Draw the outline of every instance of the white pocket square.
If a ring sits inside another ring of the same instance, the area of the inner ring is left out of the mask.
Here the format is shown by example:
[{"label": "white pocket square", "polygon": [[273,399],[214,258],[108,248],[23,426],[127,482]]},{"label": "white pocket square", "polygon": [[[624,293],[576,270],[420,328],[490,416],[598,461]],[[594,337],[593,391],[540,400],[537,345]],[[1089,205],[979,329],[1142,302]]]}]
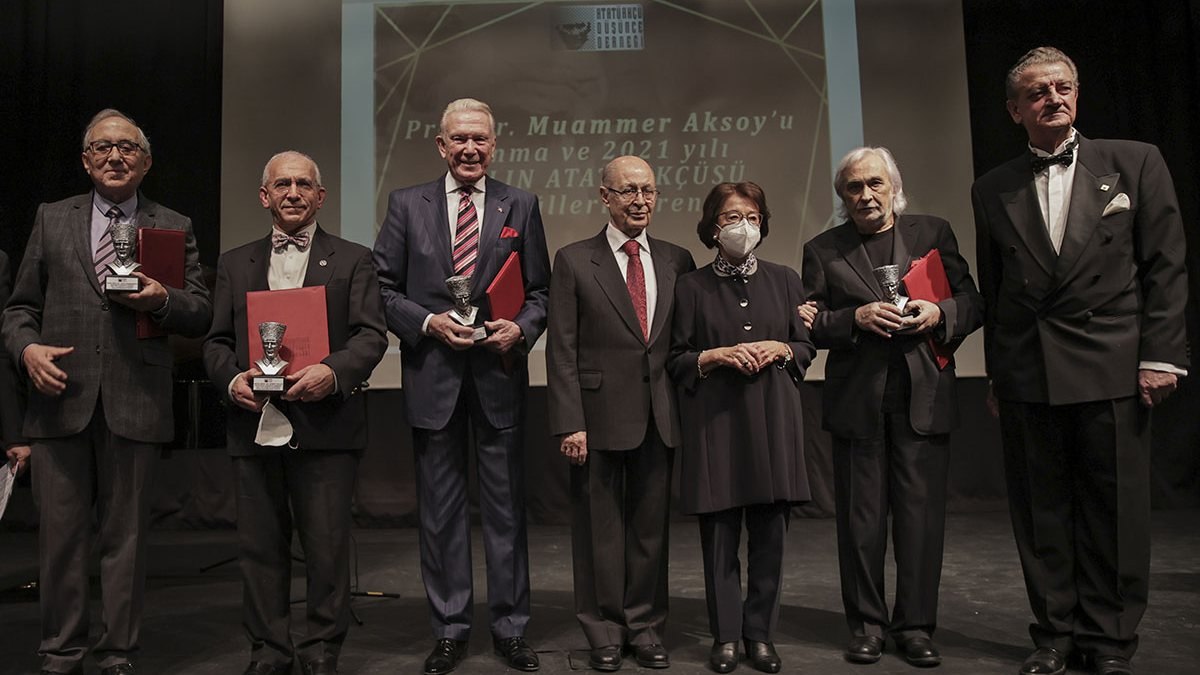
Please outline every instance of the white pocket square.
[{"label": "white pocket square", "polygon": [[1117,194],[1106,206],[1103,211],[1102,217],[1115,213],[1126,211],[1130,209],[1130,200],[1126,193],[1121,192]]}]

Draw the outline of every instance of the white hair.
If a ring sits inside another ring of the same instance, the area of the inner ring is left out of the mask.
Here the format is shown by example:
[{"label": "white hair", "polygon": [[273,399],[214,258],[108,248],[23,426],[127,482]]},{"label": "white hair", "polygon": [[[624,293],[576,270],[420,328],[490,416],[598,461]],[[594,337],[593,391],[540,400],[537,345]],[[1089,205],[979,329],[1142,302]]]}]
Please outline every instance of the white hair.
[{"label": "white hair", "polygon": [[[860,147],[852,150],[840,160],[835,170],[834,181],[835,192],[841,199],[847,182],[845,175],[851,167],[861,161],[869,155],[875,155],[883,162],[893,187],[892,212],[897,216],[903,214],[908,204],[903,188],[902,178],[897,164],[891,152],[886,147],[878,146],[876,147]],[[844,202],[844,198],[837,202],[836,211],[838,218],[845,220],[850,217]]]},{"label": "white hair", "polygon": [[1078,88],[1079,82],[1078,71],[1074,62],[1062,51],[1053,47],[1045,46],[1032,49],[1022,56],[1008,71],[1005,79],[1006,96],[1009,101],[1015,101],[1019,95],[1018,87],[1023,73],[1030,67],[1040,65],[1049,65],[1061,63],[1066,66],[1072,77],[1072,83]]},{"label": "white hair", "polygon": [[306,160],[312,164],[314,172],[314,177],[316,181],[316,187],[323,187],[320,170],[316,162],[311,157],[304,153],[293,150],[287,150],[274,154],[264,166],[261,181],[261,185],[266,187],[270,178],[269,169],[271,163],[280,158],[287,156],[294,156],[302,158]]},{"label": "white hair", "polygon": [[449,103],[444,110],[440,122],[440,130],[442,134],[446,134],[448,117],[453,113],[477,112],[485,114],[489,121],[489,125],[494,132],[495,126],[494,117],[490,107],[485,103],[476,99],[470,98],[460,98]]},{"label": "white hair", "polygon": [[111,108],[106,108],[93,116],[85,128],[82,141],[84,150],[87,150],[90,140],[91,133],[98,124],[103,121],[114,117],[119,118],[127,122],[135,128],[137,133],[137,142],[147,155],[151,155],[151,146],[148,138],[143,131],[132,118],[118,110]]}]

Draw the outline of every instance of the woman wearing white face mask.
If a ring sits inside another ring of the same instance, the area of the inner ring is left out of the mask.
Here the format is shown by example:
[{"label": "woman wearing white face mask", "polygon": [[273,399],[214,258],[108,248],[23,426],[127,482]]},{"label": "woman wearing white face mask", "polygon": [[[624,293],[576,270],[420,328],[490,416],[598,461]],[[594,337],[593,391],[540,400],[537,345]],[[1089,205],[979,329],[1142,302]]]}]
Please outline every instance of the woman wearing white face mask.
[{"label": "woman wearing white face mask", "polygon": [[[753,252],[768,233],[769,213],[762,188],[752,182],[718,184],[708,195],[696,230],[703,244],[718,251],[714,263],[678,278],[669,370],[678,390],[683,436],[681,456],[680,510],[699,515],[709,622],[714,641],[709,664],[716,672],[727,673],[739,666],[738,641],[743,641],[750,664],[762,672],[778,672],[782,665],[772,643],[780,601],[783,547],[791,506],[810,500],[803,453],[803,431],[799,384],[815,351],[796,309],[805,297],[798,274],[790,268],[758,259]],[[747,594],[743,602],[738,551],[744,520],[748,539]]]}]

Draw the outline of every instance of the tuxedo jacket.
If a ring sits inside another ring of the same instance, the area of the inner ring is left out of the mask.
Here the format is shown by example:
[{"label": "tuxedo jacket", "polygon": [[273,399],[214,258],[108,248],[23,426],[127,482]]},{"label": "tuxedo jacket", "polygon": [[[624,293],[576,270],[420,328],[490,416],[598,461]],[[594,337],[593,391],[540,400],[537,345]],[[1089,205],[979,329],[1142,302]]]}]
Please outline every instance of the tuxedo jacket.
[{"label": "tuxedo jacket", "polygon": [[[15,362],[5,352],[0,358],[0,449],[16,444],[24,443],[25,439],[22,430],[24,412],[25,392],[18,375]],[[0,308],[4,307],[11,293],[11,273],[8,256],[0,250]]]},{"label": "tuxedo jacket", "polygon": [[647,237],[656,280],[656,304],[648,341],[644,336],[624,279],[603,229],[597,236],[568,245],[557,252],[551,284],[547,355],[549,432],[556,435],[587,431],[589,449],[626,450],[642,445],[652,416],[664,445],[675,448],[680,441],[676,394],[666,370],[674,311],[674,288],[677,277],[696,268],[689,251],[664,241]]},{"label": "tuxedo jacket", "polygon": [[472,276],[471,303],[479,308],[477,322],[492,319],[485,291],[511,253],[518,252],[525,286],[524,304],[515,319],[524,334],[524,347],[514,347],[508,368],[500,356],[480,346],[458,352],[421,331],[426,316],[451,310],[455,301],[444,280],[454,275],[444,175],[429,183],[395,190],[389,196],[387,213],[374,247],[374,259],[382,292],[387,326],[401,341],[402,384],[409,423],[416,428],[441,429],[449,422],[464,383],[469,377],[487,421],[495,428],[511,427],[522,420],[528,379],[525,351],[535,343],[545,328],[550,267],[537,196],[487,177],[476,268]]},{"label": "tuxedo jacket", "polygon": [[[325,286],[330,354],[322,360],[336,375],[337,389],[324,399],[314,402],[289,402],[278,400],[272,403],[286,415],[294,430],[293,442],[302,450],[363,449],[367,444],[366,407],[362,386],[385,353],[387,341],[377,277],[367,248],[332,235],[317,227],[313,235],[304,282],[305,287]],[[203,348],[206,369],[215,386],[224,393],[235,376],[250,368],[249,339],[259,340],[257,331],[249,332],[246,307],[246,292],[269,290],[268,275],[272,248],[270,235],[224,253],[219,260],[212,325]],[[240,455],[277,452],[280,448],[259,446],[253,442],[261,415],[231,404],[228,413],[227,435],[230,454]]]},{"label": "tuxedo jacket", "polygon": [[854,312],[861,305],[886,299],[872,271],[874,267],[852,222],[845,223],[820,234],[805,244],[803,258],[803,286],[819,309],[810,334],[816,347],[829,349],[823,393],[823,427],[842,438],[869,438],[878,434],[892,343],[902,349],[911,384],[909,422],[915,432],[926,435],[949,433],[957,424],[958,416],[954,360],[942,370],[938,368],[928,339],[955,347],[982,323],[982,302],[948,221],[930,215],[899,215],[894,226],[893,261],[907,271],[911,262],[938,248],[951,290],[951,297],[937,303],[944,319],[933,332],[914,336],[895,334],[889,340],[856,327]]},{"label": "tuxedo jacket", "polygon": [[[55,362],[68,376],[66,391],[57,396],[45,396],[30,385],[24,432],[31,438],[58,438],[81,432],[91,420],[99,397],[102,401],[109,431],[137,442],[162,443],[173,438],[172,377],[174,358],[166,336],[137,339],[135,311],[108,299],[97,280],[90,237],[93,196],[91,192],[40,207],[3,319],[3,340],[10,355],[19,365],[24,347],[34,343],[75,348]],[[211,308],[208,290],[204,285],[190,219],[139,195],[135,221],[138,227],[185,231],[185,283],[182,289],[168,288],[168,313],[157,323],[167,332],[192,337],[202,336],[209,327]]]},{"label": "tuxedo jacket", "polygon": [[1090,140],[1077,133],[1076,169],[1061,252],[1055,254],[1040,209],[1027,152],[977,179],[971,191],[976,223],[980,286],[986,302],[985,346],[988,372],[998,399],[1063,404],[1135,396],[1139,361],[1152,361],[1187,366],[1184,313],[1187,296],[1184,234],[1172,180],[1158,149],[1151,145],[1132,141]]}]

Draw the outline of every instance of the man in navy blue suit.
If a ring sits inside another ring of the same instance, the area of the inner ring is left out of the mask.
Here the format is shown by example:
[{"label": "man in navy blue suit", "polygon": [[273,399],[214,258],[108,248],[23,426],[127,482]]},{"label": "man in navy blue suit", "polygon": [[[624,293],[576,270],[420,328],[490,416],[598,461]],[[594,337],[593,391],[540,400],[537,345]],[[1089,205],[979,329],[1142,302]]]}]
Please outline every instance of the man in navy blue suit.
[{"label": "man in navy blue suit", "polygon": [[[523,478],[523,416],[528,377],[525,354],[545,329],[550,267],[537,196],[487,177],[486,172],[496,146],[494,118],[485,102],[460,98],[446,107],[435,143],[450,171],[429,183],[393,191],[374,250],[389,329],[400,338],[406,413],[413,429],[420,517],[422,575],[428,597],[436,645],[423,666],[426,675],[450,673],[466,655],[473,603],[467,483],[469,436],[474,436],[487,568],[488,598],[494,649],[512,669],[537,671],[539,659],[523,638],[529,615],[529,586]],[[513,320],[492,317],[485,291],[512,252],[518,253],[525,289],[524,304]],[[487,338],[472,340],[474,329],[451,318],[456,299],[447,285],[447,278],[469,276],[470,304],[479,308],[475,322],[487,329]]]}]

